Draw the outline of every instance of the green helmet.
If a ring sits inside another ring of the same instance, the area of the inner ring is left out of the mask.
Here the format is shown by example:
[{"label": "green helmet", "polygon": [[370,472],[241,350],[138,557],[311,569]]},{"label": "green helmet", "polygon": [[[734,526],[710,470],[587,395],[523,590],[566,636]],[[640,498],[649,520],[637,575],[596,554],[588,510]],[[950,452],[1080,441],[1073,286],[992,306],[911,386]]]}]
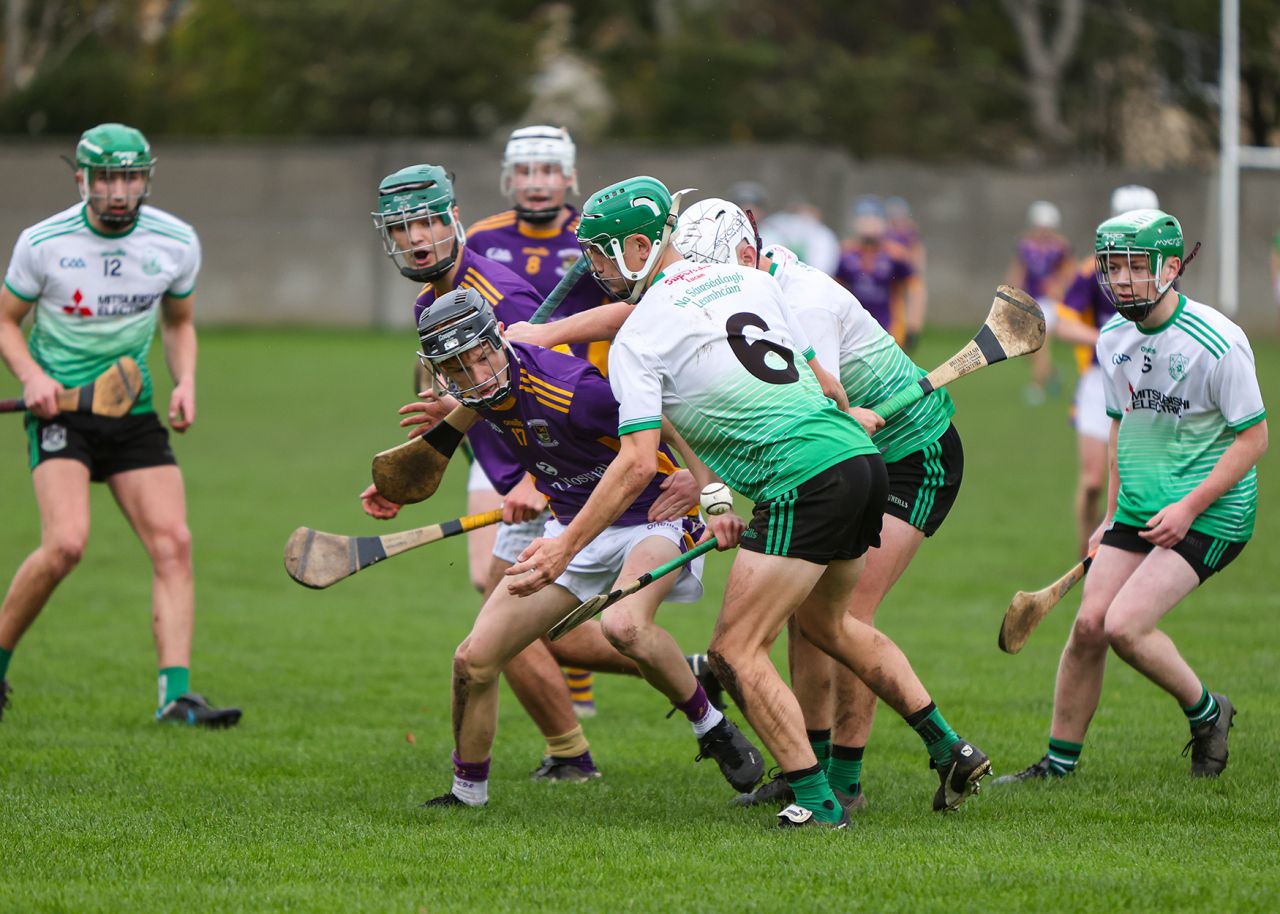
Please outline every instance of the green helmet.
[{"label": "green helmet", "polygon": [[[609,295],[632,302],[636,301],[644,289],[646,281],[663,251],[664,242],[675,225],[678,193],[675,199],[661,181],[649,176],[639,176],[613,184],[598,191],[584,204],[577,232],[577,238],[584,251],[595,248],[615,263],[621,274],[620,286],[611,287],[610,283],[620,283],[616,278],[606,280],[597,275],[597,279]],[[623,246],[626,239],[633,235],[642,235],[653,243],[646,263],[637,271],[629,270],[625,264]]]},{"label": "green helmet", "polygon": [[[456,200],[450,175],[441,166],[422,164],[403,168],[384,178],[379,184],[377,210],[371,213],[375,226],[382,236],[386,252],[404,276],[416,281],[427,281],[449,270],[457,260],[460,247],[465,244],[465,232],[457,215]],[[419,239],[416,245],[409,237],[411,223],[425,223],[431,240]],[[404,236],[398,243],[392,232],[401,229]],[[439,250],[447,244],[451,250],[446,254]],[[436,226],[453,226],[450,233]]]},{"label": "green helmet", "polygon": [[[148,196],[155,163],[148,141],[139,130],[119,123],[105,123],[88,129],[82,135],[75,150],[75,167],[81,178],[81,198],[93,208],[95,215],[107,226],[116,230],[130,227],[136,219],[143,200]],[[110,186],[112,177],[117,174],[132,175],[140,174],[145,178],[140,192],[125,191],[113,200]]]},{"label": "green helmet", "polygon": [[[1176,275],[1165,282],[1160,281],[1163,268],[1169,259],[1175,257],[1181,261],[1184,254],[1184,238],[1181,226],[1176,217],[1157,209],[1140,209],[1124,213],[1104,221],[1097,228],[1095,242],[1098,281],[1107,298],[1122,316],[1133,321],[1141,321],[1147,317],[1176,280]],[[1139,279],[1132,278],[1135,268]]]}]

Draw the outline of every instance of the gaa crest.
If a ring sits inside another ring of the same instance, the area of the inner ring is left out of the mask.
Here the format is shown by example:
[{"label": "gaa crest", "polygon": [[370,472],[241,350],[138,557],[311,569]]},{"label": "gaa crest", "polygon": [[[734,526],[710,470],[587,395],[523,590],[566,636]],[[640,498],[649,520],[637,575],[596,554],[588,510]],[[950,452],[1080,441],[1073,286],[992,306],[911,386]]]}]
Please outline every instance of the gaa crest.
[{"label": "gaa crest", "polygon": [[1169,356],[1169,372],[1174,381],[1180,381],[1185,377],[1188,364],[1188,358],[1180,353],[1176,353]]},{"label": "gaa crest", "polygon": [[48,454],[63,450],[67,444],[67,431],[65,427],[57,423],[44,426],[41,435],[41,450]]},{"label": "gaa crest", "polygon": [[535,420],[527,421],[527,426],[534,436],[538,444],[545,448],[555,447],[560,443],[552,436],[547,420]]}]

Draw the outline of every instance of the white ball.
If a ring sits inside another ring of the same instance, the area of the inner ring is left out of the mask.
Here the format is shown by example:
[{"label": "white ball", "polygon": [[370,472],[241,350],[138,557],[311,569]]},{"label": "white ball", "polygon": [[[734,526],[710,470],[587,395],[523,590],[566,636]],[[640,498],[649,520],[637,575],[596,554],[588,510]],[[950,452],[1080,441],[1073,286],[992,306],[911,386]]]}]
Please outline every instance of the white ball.
[{"label": "white ball", "polygon": [[733,497],[731,491],[725,483],[711,483],[702,489],[700,497],[701,508],[708,516],[714,516],[722,514],[731,510],[733,506]]}]

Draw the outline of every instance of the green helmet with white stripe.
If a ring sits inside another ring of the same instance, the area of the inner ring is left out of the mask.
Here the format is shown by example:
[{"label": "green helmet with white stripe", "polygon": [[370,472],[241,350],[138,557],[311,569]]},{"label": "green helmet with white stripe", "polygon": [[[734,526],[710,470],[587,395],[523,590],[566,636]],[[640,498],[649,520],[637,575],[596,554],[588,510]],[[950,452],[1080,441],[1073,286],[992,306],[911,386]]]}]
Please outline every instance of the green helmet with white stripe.
[{"label": "green helmet with white stripe", "polygon": [[[660,180],[647,176],[637,176],[608,186],[598,191],[584,204],[577,232],[577,238],[586,255],[590,256],[593,249],[616,264],[621,277],[602,277],[593,263],[593,275],[611,297],[635,303],[643,292],[676,224],[679,198],[685,191],[672,195]],[[636,271],[626,266],[624,251],[627,240],[636,235],[649,239],[651,246],[644,264]]]},{"label": "green helmet with white stripe", "polygon": [[[1180,275],[1184,252],[1184,235],[1179,221],[1174,216],[1157,209],[1142,209],[1126,212],[1105,221],[1098,226],[1095,238],[1095,252],[1098,281],[1104,293],[1122,317],[1137,322],[1146,318]],[[1165,279],[1166,266],[1176,257],[1179,267]]]},{"label": "green helmet with white stripe", "polygon": [[82,198],[106,227],[115,230],[127,229],[136,221],[141,204],[149,194],[156,160],[144,135],[135,128],[120,123],[104,123],[88,129],[82,135],[75,150],[75,166]]}]

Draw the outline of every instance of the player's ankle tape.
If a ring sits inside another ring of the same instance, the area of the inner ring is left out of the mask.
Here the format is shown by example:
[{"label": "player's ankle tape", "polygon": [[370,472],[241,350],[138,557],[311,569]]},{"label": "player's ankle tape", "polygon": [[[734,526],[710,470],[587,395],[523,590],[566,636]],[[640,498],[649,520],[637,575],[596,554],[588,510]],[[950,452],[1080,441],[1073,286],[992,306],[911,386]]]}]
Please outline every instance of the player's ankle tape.
[{"label": "player's ankle tape", "polygon": [[570,758],[578,756],[588,751],[589,745],[582,728],[580,725],[569,731],[558,736],[546,737],[547,754],[559,758]]}]

